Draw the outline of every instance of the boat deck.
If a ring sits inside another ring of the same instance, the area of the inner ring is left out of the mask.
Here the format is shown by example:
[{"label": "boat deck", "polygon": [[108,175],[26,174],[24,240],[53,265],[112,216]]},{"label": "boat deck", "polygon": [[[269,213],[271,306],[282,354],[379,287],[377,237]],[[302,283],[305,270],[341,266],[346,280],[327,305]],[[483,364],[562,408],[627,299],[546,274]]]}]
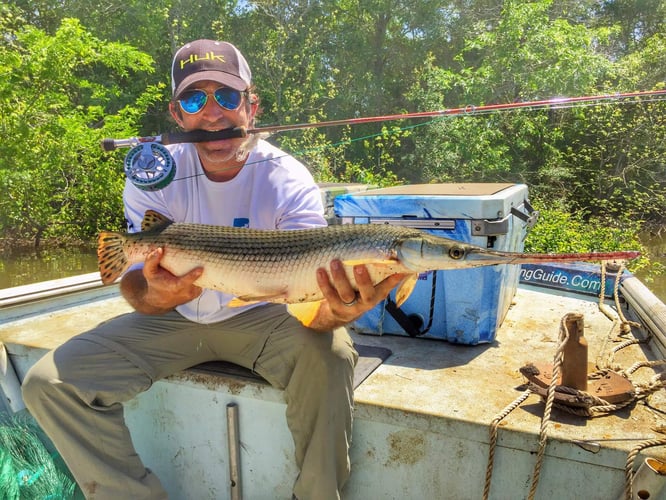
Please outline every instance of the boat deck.
[{"label": "boat deck", "polygon": [[[493,343],[468,346],[433,340],[352,334],[357,344],[386,347],[393,352],[356,390],[354,432],[351,456],[353,473],[345,491],[345,499],[392,498],[482,498],[488,459],[490,422],[523,392],[525,380],[518,369],[530,362],[551,363],[557,349],[561,319],[568,313],[583,313],[590,360],[605,359],[618,344],[612,321],[599,311],[597,299],[521,285]],[[230,492],[225,409],[230,404],[238,405],[243,496],[248,499],[289,498],[296,469],[293,460],[293,447],[284,416],[285,403],[281,392],[259,380],[234,374],[187,370],[158,383],[126,406],[127,419],[137,448],[147,465],[158,473],[173,499],[229,498]],[[580,417],[554,409],[536,499],[588,499],[623,498],[626,457],[641,442],[665,437],[659,432],[666,427],[666,396],[662,389],[650,397],[611,414],[592,418]],[[5,344],[20,381],[36,359],[68,338],[130,308],[112,287],[91,287],[68,295],[49,308],[53,298],[43,297],[36,303],[8,304],[0,308],[0,340]],[[532,394],[500,423],[489,498],[502,499],[527,498],[533,476],[544,405],[541,397]],[[625,369],[640,361],[660,359],[662,354],[650,344],[629,345],[614,355],[615,363]],[[647,383],[662,367],[638,369],[630,378],[634,383]],[[666,461],[664,447],[653,447],[637,455],[636,466],[648,455]],[[646,333],[635,329],[635,337],[644,338]]]}]

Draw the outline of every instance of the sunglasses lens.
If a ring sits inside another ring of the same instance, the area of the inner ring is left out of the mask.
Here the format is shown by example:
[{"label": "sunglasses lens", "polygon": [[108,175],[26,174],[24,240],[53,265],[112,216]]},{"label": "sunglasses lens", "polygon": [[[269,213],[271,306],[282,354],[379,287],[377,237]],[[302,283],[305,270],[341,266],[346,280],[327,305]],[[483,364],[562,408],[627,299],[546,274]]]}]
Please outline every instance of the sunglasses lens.
[{"label": "sunglasses lens", "polygon": [[181,108],[187,113],[191,114],[198,113],[205,106],[207,99],[207,95],[204,91],[200,90],[195,90],[183,94],[179,101]]},{"label": "sunglasses lens", "polygon": [[240,106],[242,98],[242,92],[231,88],[223,87],[218,89],[214,92],[214,96],[217,103],[222,107],[228,110],[236,110]]}]

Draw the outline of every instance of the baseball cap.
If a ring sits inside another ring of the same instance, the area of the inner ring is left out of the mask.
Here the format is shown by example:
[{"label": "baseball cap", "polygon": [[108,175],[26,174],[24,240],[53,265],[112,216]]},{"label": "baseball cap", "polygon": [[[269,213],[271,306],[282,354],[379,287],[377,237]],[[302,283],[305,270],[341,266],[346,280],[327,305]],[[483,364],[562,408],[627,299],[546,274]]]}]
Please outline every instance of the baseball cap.
[{"label": "baseball cap", "polygon": [[195,82],[210,80],[238,90],[247,90],[251,83],[251,71],[246,60],[235,46],[227,42],[222,42],[211,40],[203,39],[188,43],[177,51],[172,62],[172,95],[177,98],[182,92]]}]

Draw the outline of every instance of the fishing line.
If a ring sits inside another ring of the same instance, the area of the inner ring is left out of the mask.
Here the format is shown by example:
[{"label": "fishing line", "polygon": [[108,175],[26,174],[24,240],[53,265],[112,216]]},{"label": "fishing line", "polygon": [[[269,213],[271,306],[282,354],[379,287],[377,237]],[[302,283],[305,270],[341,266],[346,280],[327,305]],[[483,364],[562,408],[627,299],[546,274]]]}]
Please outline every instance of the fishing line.
[{"label": "fishing line", "polygon": [[[330,148],[346,145],[359,141],[386,135],[391,135],[418,127],[430,125],[444,118],[455,116],[474,116],[522,110],[526,111],[555,110],[597,106],[612,104],[634,104],[661,101],[666,97],[666,90],[655,90],[601,95],[597,96],[585,96],[478,106],[470,105],[458,108],[451,108],[437,111],[409,113],[286,125],[269,126],[247,129],[240,127],[215,131],[198,130],[186,132],[174,132],[153,136],[124,139],[104,139],[101,144],[104,151],[112,151],[119,148],[128,147],[132,148],[125,158],[124,168],[127,178],[140,189],[150,191],[162,189],[175,180],[182,180],[206,174],[202,173],[176,178],[176,166],[169,152],[164,146],[169,144],[202,142],[235,138],[245,138],[250,141],[269,136],[273,134],[310,128],[319,128],[337,126],[347,126],[385,121],[394,121],[419,118],[433,118],[427,122],[397,128],[324,146],[284,155],[300,156]],[[213,172],[220,172],[237,167],[223,167]],[[250,165],[258,162],[250,162],[245,165]]]},{"label": "fishing line", "polygon": [[[402,127],[394,127],[389,130],[340,141],[330,144],[309,148],[303,149],[299,151],[291,153],[285,153],[272,158],[276,159],[290,156],[295,157],[300,157],[334,148],[351,144],[355,142],[371,139],[382,136],[394,135],[400,132],[430,125],[444,118],[438,118],[421,123]],[[201,172],[194,174],[175,178],[171,181],[179,181],[194,178],[205,175],[205,173]],[[210,170],[210,173],[217,173],[235,169],[238,166],[231,166]],[[247,161],[243,166],[251,166],[261,163],[266,160]]]}]

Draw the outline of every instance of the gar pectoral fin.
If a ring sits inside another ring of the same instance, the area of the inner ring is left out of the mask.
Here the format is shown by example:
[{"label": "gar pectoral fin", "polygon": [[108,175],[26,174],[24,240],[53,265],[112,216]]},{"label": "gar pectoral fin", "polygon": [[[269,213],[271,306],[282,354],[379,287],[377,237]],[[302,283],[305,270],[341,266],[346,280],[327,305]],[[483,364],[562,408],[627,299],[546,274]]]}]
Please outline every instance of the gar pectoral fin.
[{"label": "gar pectoral fin", "polygon": [[237,296],[230,300],[226,305],[230,307],[239,307],[246,306],[260,302],[284,302],[287,295],[288,290],[286,286],[282,287],[274,288],[271,290],[265,290],[264,293],[258,293],[255,291],[242,295]]},{"label": "gar pectoral fin", "polygon": [[343,265],[350,267],[357,265],[364,265],[378,268],[385,267],[389,268],[394,267],[399,264],[396,260],[386,259],[360,259],[356,260],[352,259],[347,259],[343,261]]},{"label": "gar pectoral fin", "polygon": [[399,307],[407,300],[413,291],[416,285],[418,278],[418,274],[411,274],[406,277],[397,285],[396,292],[396,305]]},{"label": "gar pectoral fin", "polygon": [[240,307],[262,302],[283,302],[287,291],[283,289],[274,293],[258,294],[250,294],[242,296],[237,296],[230,300],[227,304],[228,307]]},{"label": "gar pectoral fin", "polygon": [[98,259],[98,265],[101,279],[104,284],[110,284],[117,280],[125,271],[130,266],[124,248],[125,238],[122,234],[106,231],[101,231],[98,237],[98,247],[97,251]]},{"label": "gar pectoral fin", "polygon": [[289,313],[301,322],[304,326],[308,327],[312,325],[319,312],[321,306],[324,300],[300,303],[294,303],[288,304],[287,309]]},{"label": "gar pectoral fin", "polygon": [[263,301],[257,300],[246,300],[236,297],[235,297],[229,301],[226,305],[228,307],[233,308],[246,306],[258,303]]}]

